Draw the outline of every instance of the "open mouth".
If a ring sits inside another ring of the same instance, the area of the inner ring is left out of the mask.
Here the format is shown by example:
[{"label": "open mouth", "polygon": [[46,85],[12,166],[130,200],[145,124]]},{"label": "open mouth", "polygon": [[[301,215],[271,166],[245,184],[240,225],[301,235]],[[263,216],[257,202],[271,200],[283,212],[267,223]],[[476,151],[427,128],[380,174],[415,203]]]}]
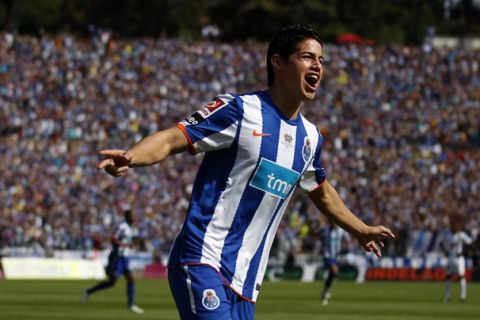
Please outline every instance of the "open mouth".
[{"label": "open mouth", "polygon": [[313,89],[316,89],[317,85],[319,81],[319,76],[316,74],[308,74],[307,76],[306,74],[305,80],[309,86]]}]

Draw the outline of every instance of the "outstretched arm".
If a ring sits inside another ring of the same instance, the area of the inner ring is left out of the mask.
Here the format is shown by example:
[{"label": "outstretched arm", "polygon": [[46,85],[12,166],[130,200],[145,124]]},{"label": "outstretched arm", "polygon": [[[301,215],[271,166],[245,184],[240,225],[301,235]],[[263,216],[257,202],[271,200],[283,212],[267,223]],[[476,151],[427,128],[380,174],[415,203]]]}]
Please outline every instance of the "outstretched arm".
[{"label": "outstretched arm", "polygon": [[128,150],[115,149],[101,150],[100,154],[105,157],[97,166],[99,170],[103,169],[112,176],[123,176],[130,167],[148,166],[160,162],[170,155],[182,152],[188,149],[189,144],[187,139],[183,132],[178,127],[174,127],[153,134],[144,138]]},{"label": "outstretched arm", "polygon": [[395,236],[391,230],[383,226],[368,226],[349,210],[341,199],[337,192],[326,180],[321,186],[309,193],[310,198],[318,209],[330,219],[347,231],[356,237],[359,243],[366,251],[370,252],[373,251],[379,258],[381,255],[381,247],[383,247],[382,238],[394,238]]}]

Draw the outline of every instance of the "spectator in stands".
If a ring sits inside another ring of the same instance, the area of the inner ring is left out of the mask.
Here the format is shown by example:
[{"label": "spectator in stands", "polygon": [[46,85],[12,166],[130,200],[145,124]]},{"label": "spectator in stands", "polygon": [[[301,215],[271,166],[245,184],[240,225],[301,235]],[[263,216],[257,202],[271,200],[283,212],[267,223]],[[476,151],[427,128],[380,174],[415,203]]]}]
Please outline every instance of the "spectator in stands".
[{"label": "spectator in stands", "polygon": [[[206,102],[218,92],[247,92],[266,82],[264,57],[266,49],[265,43],[224,43],[175,39],[110,39],[110,47],[102,55],[96,41],[64,35],[35,37],[3,34],[0,39],[0,188],[0,247],[4,253],[41,256],[54,255],[57,250],[92,250],[94,234],[111,234],[115,227],[115,213],[108,204],[134,191],[139,197],[129,199],[141,212],[149,212],[140,223],[147,238],[155,239],[153,246],[167,255],[175,234],[179,231],[199,158],[174,157],[161,164],[165,171],[153,167],[137,170],[125,178],[121,185],[100,178],[92,168],[97,159],[96,150],[114,145],[130,144],[193,111],[190,107],[202,101]],[[316,99],[304,107],[305,115],[321,130],[325,139],[324,162],[333,174],[329,179],[352,209],[364,220],[391,225],[401,232],[402,241],[394,241],[385,253],[395,252],[415,258],[414,245],[427,251],[422,254],[438,253],[438,244],[425,246],[422,242],[438,241],[445,215],[454,212],[464,216],[470,229],[479,228],[478,213],[480,209],[480,143],[479,52],[462,49],[434,48],[427,54],[419,47],[394,45],[362,46],[325,44],[325,51],[328,56],[328,73],[323,81]],[[313,206],[305,206],[300,212],[309,226],[316,219]],[[305,202],[302,196],[293,195],[292,203]],[[291,228],[284,228],[291,239]]]}]

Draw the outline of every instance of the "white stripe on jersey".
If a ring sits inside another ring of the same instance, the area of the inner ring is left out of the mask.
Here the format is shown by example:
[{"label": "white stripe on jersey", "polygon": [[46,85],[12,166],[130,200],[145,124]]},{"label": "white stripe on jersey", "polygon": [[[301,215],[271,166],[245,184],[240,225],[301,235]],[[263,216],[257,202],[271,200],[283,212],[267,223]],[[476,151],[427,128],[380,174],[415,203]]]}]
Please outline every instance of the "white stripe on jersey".
[{"label": "white stripe on jersey", "polygon": [[238,126],[238,122],[236,122],[231,125],[220,132],[211,135],[206,137],[202,140],[197,141],[194,145],[196,150],[202,150],[202,152],[206,152],[210,151],[224,148],[228,148],[233,143]]},{"label": "white stripe on jersey", "polygon": [[[249,145],[249,150],[238,149],[237,157],[225,189],[221,195],[211,220],[208,225],[205,234],[203,242],[201,262],[212,265],[220,269],[221,256],[224,243],[229,231],[241,200],[242,194],[237,190],[244,190],[248,184],[250,176],[255,168],[255,164],[260,154],[261,139],[257,139]],[[242,96],[244,103],[244,118],[259,119],[261,122],[262,116],[259,97],[255,95]],[[246,139],[251,136],[253,128],[247,123],[242,123],[239,140]]]},{"label": "white stripe on jersey", "polygon": [[313,165],[313,159],[315,156],[315,149],[318,143],[319,143],[318,138],[318,133],[316,127],[305,118],[301,115],[303,123],[308,135],[309,139],[311,139],[312,153],[312,159],[310,159],[309,164],[306,170],[302,176],[299,183],[299,187],[305,192],[309,192],[319,186],[315,178],[316,171]]},{"label": "white stripe on jersey", "polygon": [[[128,223],[124,221],[118,227],[114,235],[115,238],[119,241],[125,244],[131,244],[135,235],[135,231]],[[118,249],[118,255],[121,256],[129,256],[130,254],[131,249],[127,246],[119,246]]]}]

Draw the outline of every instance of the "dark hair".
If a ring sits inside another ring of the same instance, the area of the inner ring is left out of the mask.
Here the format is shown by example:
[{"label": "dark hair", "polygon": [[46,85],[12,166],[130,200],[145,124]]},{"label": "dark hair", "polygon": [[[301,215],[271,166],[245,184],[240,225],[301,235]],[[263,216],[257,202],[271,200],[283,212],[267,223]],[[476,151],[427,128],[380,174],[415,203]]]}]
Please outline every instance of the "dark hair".
[{"label": "dark hair", "polygon": [[125,219],[131,219],[134,213],[133,212],[131,209],[128,209],[124,210],[124,215]]},{"label": "dark hair", "polygon": [[274,54],[278,54],[284,61],[287,61],[290,55],[295,52],[297,43],[309,39],[313,39],[319,42],[323,47],[323,41],[319,33],[309,25],[295,24],[281,29],[274,35],[269,44],[267,55],[267,64],[268,86],[272,86],[274,78],[273,67],[271,63],[271,58]]}]

